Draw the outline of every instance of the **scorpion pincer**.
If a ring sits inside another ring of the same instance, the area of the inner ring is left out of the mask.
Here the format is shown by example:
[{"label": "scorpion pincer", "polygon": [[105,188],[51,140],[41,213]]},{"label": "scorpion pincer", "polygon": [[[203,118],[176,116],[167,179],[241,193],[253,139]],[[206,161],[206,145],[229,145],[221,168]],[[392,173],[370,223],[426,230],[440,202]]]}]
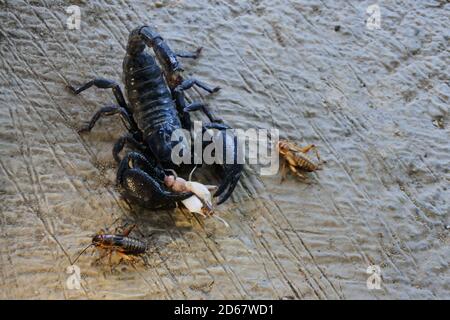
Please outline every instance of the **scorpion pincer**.
[{"label": "scorpion pincer", "polygon": [[[153,209],[175,206],[176,202],[184,200],[192,196],[192,192],[175,192],[164,185],[165,173],[164,169],[183,169],[172,162],[171,155],[178,141],[171,141],[174,131],[182,128],[190,131],[192,127],[189,112],[201,110],[208,118],[210,122],[203,125],[203,131],[211,129],[221,133],[224,141],[224,148],[234,150],[234,163],[221,165],[224,178],[214,195],[219,198],[217,205],[229,198],[239,180],[243,167],[237,160],[237,137],[230,138],[229,127],[213,116],[204,103],[198,102],[186,103],[184,91],[196,86],[210,93],[218,92],[219,87],[212,88],[208,85],[194,78],[184,79],[182,75],[183,70],[177,57],[196,59],[200,55],[201,47],[195,52],[174,53],[156,30],[146,25],[135,29],[130,33],[123,65],[123,79],[128,100],[128,104],[117,82],[97,77],[78,88],[68,86],[76,95],[92,86],[105,89],[111,88],[118,104],[105,106],[95,113],[88,125],[81,129],[80,132],[91,131],[100,117],[118,114],[129,132],[117,140],[113,149],[114,159],[120,164],[117,173],[117,183],[122,187],[125,198],[145,207]],[[126,144],[134,150],[121,159],[119,154]],[[147,46],[153,49],[156,59],[144,50]]]}]

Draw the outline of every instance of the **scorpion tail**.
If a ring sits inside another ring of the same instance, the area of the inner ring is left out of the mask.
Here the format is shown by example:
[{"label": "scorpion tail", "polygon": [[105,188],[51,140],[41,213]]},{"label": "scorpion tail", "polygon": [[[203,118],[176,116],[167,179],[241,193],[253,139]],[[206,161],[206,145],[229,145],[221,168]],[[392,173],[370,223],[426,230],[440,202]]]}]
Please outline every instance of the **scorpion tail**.
[{"label": "scorpion tail", "polygon": [[145,45],[153,49],[159,61],[165,62],[170,71],[175,71],[182,70],[181,65],[177,59],[177,54],[171,50],[159,33],[157,32],[155,28],[145,25],[136,28],[131,32],[129,38],[127,46],[127,52],[130,54],[135,54],[145,49]]}]

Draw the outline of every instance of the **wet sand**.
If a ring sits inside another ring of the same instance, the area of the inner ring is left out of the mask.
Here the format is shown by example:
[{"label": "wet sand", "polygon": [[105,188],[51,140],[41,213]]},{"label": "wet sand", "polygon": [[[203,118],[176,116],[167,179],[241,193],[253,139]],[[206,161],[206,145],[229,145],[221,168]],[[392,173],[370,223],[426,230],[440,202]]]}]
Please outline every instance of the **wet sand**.
[{"label": "wet sand", "polygon": [[[68,1],[0,1],[0,122],[1,128],[0,187],[0,298],[51,299],[131,298],[146,299],[323,299],[450,298],[449,245],[450,116],[449,111],[449,5],[442,1],[381,1],[381,30],[370,30],[364,25],[370,1],[186,1],[97,1],[70,1],[81,6],[81,30],[66,30]],[[154,24],[173,48],[185,51],[204,46],[201,59],[184,62],[186,73],[224,89],[211,97],[198,90],[189,90],[189,98],[208,102],[215,113],[235,128],[278,128],[282,136],[303,145],[315,143],[327,162],[322,170],[310,175],[305,183],[291,176],[281,185],[279,176],[261,177],[248,165],[231,199],[217,209],[231,227],[227,229],[217,220],[199,218],[178,210],[154,212],[126,205],[115,186],[115,163],[111,154],[113,143],[125,130],[118,118],[102,119],[91,134],[80,135],[76,132],[98,108],[114,101],[110,91],[91,89],[75,97],[64,88],[68,84],[80,84],[96,76],[120,81],[122,60],[129,31],[141,24]],[[150,267],[121,266],[112,274],[106,263],[91,265],[96,257],[86,253],[77,263],[82,273],[81,290],[70,290],[66,287],[68,259],[76,255],[99,229],[112,224],[118,217],[138,224],[137,236],[146,239],[154,248],[149,256]],[[381,290],[367,290],[367,266],[378,265],[381,270]]]}]

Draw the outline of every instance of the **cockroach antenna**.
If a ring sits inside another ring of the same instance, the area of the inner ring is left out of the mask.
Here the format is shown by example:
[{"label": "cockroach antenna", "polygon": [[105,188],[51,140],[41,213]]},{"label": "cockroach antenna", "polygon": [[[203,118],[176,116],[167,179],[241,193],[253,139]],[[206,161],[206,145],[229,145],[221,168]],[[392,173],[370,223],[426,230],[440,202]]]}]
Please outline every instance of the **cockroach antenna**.
[{"label": "cockroach antenna", "polygon": [[224,219],[219,216],[213,215],[212,217],[219,220],[220,221],[224,224],[226,228],[229,228],[230,227],[228,223],[227,223],[225,219]]},{"label": "cockroach antenna", "polygon": [[[229,228],[230,227],[228,223],[222,218],[216,215],[210,215],[208,216],[216,219],[220,221],[224,224],[226,228]],[[200,215],[204,218],[208,218],[209,217],[204,214],[205,213],[199,212],[192,212]]]},{"label": "cockroach antenna", "polygon": [[93,243],[91,243],[82,250],[71,264],[74,265],[75,263],[79,258],[86,250],[92,246],[93,246]]}]

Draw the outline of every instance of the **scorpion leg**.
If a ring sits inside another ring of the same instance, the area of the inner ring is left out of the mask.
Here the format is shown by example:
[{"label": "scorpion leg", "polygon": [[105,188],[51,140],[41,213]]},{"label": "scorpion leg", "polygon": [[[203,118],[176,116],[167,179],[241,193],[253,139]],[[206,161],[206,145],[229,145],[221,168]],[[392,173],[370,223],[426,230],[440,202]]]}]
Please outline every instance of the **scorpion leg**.
[{"label": "scorpion leg", "polygon": [[109,116],[117,114],[120,114],[122,120],[124,124],[128,130],[135,129],[136,125],[132,119],[132,118],[125,108],[115,105],[110,105],[104,107],[97,111],[91,119],[89,123],[78,131],[80,133],[86,132],[90,132],[93,128],[98,120],[103,116]]},{"label": "scorpion leg", "polygon": [[176,91],[173,91],[173,97],[174,97],[177,110],[180,116],[180,120],[182,124],[182,127],[189,131],[191,130],[192,125],[190,117],[189,112],[184,110],[187,106],[185,100],[184,93],[180,90]]},{"label": "scorpion leg", "polygon": [[103,89],[112,89],[114,95],[119,105],[123,108],[128,109],[121,89],[118,83],[114,81],[101,78],[94,78],[93,80],[89,81],[80,87],[76,88],[70,85],[66,87],[74,93],[74,94],[78,94],[87,89],[93,86]]},{"label": "scorpion leg", "polygon": [[164,184],[164,170],[152,165],[142,154],[135,152],[130,152],[121,162],[117,174],[117,182],[124,190],[124,197],[142,206],[150,209],[154,209],[172,206],[178,201],[185,200],[193,195],[191,192],[187,193],[174,193],[167,189]]},{"label": "scorpion leg", "polygon": [[209,85],[194,78],[189,78],[191,79],[186,79],[182,81],[182,83],[177,86],[174,90],[184,91],[189,89],[193,87],[193,86],[197,86],[210,93],[214,93],[220,90],[221,88],[217,86],[213,88],[212,89]]},{"label": "scorpion leg", "polygon": [[183,123],[183,127],[190,130],[191,126],[190,118],[189,116],[189,112],[201,110],[208,117],[209,121],[214,122],[223,122],[219,119],[215,118],[208,108],[206,103],[198,102],[194,102],[188,105],[187,105],[185,101],[183,92],[179,91],[175,91],[174,95],[177,107],[179,114],[180,112],[182,117],[181,119]]},{"label": "scorpion leg", "polygon": [[188,58],[197,59],[200,55],[201,52],[203,48],[201,47],[200,47],[194,52],[188,52],[184,51],[180,52],[176,52],[176,56],[179,57],[184,58]]},{"label": "scorpion leg", "polygon": [[189,112],[201,110],[208,117],[209,121],[214,122],[222,122],[222,120],[215,118],[208,108],[206,103],[198,102],[194,102],[190,104],[186,104],[185,97],[182,89],[174,90],[173,94],[176,103],[177,109],[180,115],[180,119],[184,129],[190,130],[192,126],[189,114]]},{"label": "scorpion leg", "polygon": [[222,120],[215,118],[207,107],[207,104],[200,102],[194,102],[184,107],[183,111],[185,112],[189,112],[201,110],[208,118],[211,122],[222,122]]},{"label": "scorpion leg", "polygon": [[173,90],[173,93],[178,111],[180,114],[183,127],[190,131],[191,127],[191,123],[190,118],[188,113],[191,111],[202,110],[211,122],[221,122],[220,120],[215,118],[209,110],[206,104],[199,102],[194,102],[189,105],[186,104],[184,95],[184,91],[190,89],[196,84],[200,84],[204,86],[205,90],[211,93],[218,91],[221,87],[217,87],[212,89],[197,80],[193,79],[185,80]]}]

